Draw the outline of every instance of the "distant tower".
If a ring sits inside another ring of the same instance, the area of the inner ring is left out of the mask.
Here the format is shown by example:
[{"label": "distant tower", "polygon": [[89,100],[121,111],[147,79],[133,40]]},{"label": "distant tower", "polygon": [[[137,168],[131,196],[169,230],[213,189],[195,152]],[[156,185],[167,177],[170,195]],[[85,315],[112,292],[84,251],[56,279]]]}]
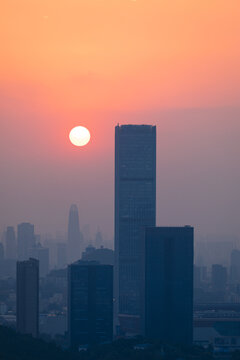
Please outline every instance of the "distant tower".
[{"label": "distant tower", "polygon": [[3,261],[4,259],[4,248],[2,243],[0,241],[0,261]]},{"label": "distant tower", "polygon": [[70,208],[69,214],[68,229],[68,262],[71,263],[80,259],[81,257],[81,242],[82,242],[79,224],[79,217],[77,205],[73,204]]},{"label": "distant tower", "polygon": [[18,240],[17,238],[18,244],[18,259],[21,260],[26,260],[29,258],[31,249],[35,246],[35,244],[34,225],[33,225],[29,223],[22,223],[18,225],[18,236],[17,234]]},{"label": "distant tower", "polygon": [[102,234],[99,228],[98,230],[95,237],[95,246],[98,248],[103,245],[103,239]]},{"label": "distant tower", "polygon": [[15,227],[9,226],[7,227],[5,245],[6,243],[5,251],[6,249],[6,259],[16,259],[17,255],[16,240],[14,228]]},{"label": "distant tower", "polygon": [[67,264],[67,247],[65,243],[58,242],[57,245],[57,268],[60,269],[65,268]]},{"label": "distant tower", "polygon": [[31,249],[30,253],[32,258],[37,259],[39,262],[39,274],[40,278],[44,277],[48,274],[49,270],[49,248],[45,247],[43,247],[39,242],[35,247]]},{"label": "distant tower", "polygon": [[17,327],[17,331],[24,334],[29,334],[35,337],[39,336],[38,335],[38,331],[39,323],[38,319],[39,315],[39,264],[38,260],[34,259],[30,259],[26,261],[17,262]]},{"label": "distant tower", "polygon": [[234,249],[233,249],[231,253],[230,271],[230,279],[231,283],[235,284],[239,283],[240,279],[240,250]]}]

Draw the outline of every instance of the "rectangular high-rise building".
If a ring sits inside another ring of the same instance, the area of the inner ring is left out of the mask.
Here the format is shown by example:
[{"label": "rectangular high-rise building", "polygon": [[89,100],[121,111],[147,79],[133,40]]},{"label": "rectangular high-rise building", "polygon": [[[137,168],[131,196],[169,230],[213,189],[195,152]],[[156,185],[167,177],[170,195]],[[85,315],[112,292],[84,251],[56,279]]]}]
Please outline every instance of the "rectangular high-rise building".
[{"label": "rectangular high-rise building", "polygon": [[115,283],[116,313],[119,319],[121,328],[127,333],[139,333],[140,301],[140,236],[142,228],[151,226],[155,226],[156,218],[156,126],[146,125],[118,125],[115,129]]},{"label": "rectangular high-rise building", "polygon": [[68,329],[70,344],[72,347],[77,348],[82,345],[107,342],[108,341],[112,341],[113,331],[113,265],[102,265],[97,262],[80,261],[81,260],[68,266]]},{"label": "rectangular high-rise building", "polygon": [[148,338],[158,339],[163,342],[168,343],[188,345],[192,343],[193,325],[193,247],[194,229],[188,225],[184,227],[160,227],[146,228],[143,232],[142,245],[143,243],[142,254],[143,283],[142,294],[142,334]]},{"label": "rectangular high-rise building", "polygon": [[29,334],[35,337],[39,336],[38,335],[39,321],[39,264],[38,260],[34,259],[30,259],[25,261],[17,262],[17,294],[16,292],[17,300],[17,331],[24,334]]},{"label": "rectangular high-rise building", "polygon": [[28,260],[31,255],[30,250],[35,246],[35,242],[34,225],[33,225],[29,223],[22,223],[18,225],[17,234],[17,238],[18,256],[18,260],[22,261],[23,260]]}]

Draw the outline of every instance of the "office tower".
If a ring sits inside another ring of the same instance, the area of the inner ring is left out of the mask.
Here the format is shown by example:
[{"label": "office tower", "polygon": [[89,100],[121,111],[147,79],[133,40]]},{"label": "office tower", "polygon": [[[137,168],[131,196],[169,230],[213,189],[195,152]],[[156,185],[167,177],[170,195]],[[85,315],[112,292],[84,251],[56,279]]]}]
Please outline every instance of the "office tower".
[{"label": "office tower", "polygon": [[156,339],[168,343],[188,345],[192,343],[193,327],[193,231],[193,227],[188,226],[184,227],[159,227],[147,228],[143,231],[142,244],[143,244],[142,251],[143,286],[142,291],[142,334],[148,338]]},{"label": "office tower", "polygon": [[30,334],[35,337],[39,336],[38,335],[39,318],[39,264],[38,260],[34,259],[30,259],[25,261],[17,262],[17,327],[17,331],[18,331],[24,334]]},{"label": "office tower", "polygon": [[18,249],[18,260],[26,260],[29,258],[30,254],[30,249],[32,249],[35,245],[34,225],[33,225],[29,223],[22,223],[18,225],[18,232],[17,237],[18,245],[17,243]]},{"label": "office tower", "polygon": [[67,264],[67,247],[65,243],[62,243],[58,242],[57,245],[57,268],[60,269],[65,268]]},{"label": "office tower", "polygon": [[240,282],[240,250],[235,249],[231,251],[230,268],[230,280],[232,284],[235,284]]},{"label": "office tower", "polygon": [[39,262],[39,274],[41,278],[46,276],[49,272],[49,250],[47,247],[43,247],[39,242],[34,248],[30,249],[30,256],[33,258],[37,259]]},{"label": "office tower", "polygon": [[120,326],[124,325],[128,333],[139,333],[140,329],[140,247],[140,235],[142,227],[151,226],[155,226],[156,218],[156,127],[148,125],[118,125],[115,129],[115,284],[116,312],[119,316]]},{"label": "office tower", "polygon": [[17,253],[16,240],[14,228],[15,227],[9,226],[7,228],[5,241],[5,245],[6,259],[16,259],[17,257]]},{"label": "office tower", "polygon": [[[216,292],[223,293],[224,293],[226,289],[227,279],[227,268],[219,264],[213,264],[212,267],[212,290]],[[219,299],[220,301],[220,298]]]},{"label": "office tower", "polygon": [[74,203],[70,208],[69,214],[68,229],[68,262],[71,263],[81,258],[82,245],[82,241],[79,224],[79,220],[78,209],[77,207]]},{"label": "office tower", "polygon": [[97,343],[101,343],[112,340],[113,326],[113,266],[109,265],[101,265],[96,262],[86,262],[81,260],[68,266],[68,329],[71,346],[76,348],[80,345]]}]

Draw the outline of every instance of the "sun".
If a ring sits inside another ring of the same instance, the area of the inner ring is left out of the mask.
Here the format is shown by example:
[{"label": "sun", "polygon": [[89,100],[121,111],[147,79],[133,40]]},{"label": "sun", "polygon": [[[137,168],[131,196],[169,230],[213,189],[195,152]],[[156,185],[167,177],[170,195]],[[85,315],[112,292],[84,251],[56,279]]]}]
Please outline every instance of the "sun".
[{"label": "sun", "polygon": [[69,134],[69,138],[72,144],[76,146],[83,146],[87,145],[90,140],[90,134],[89,130],[85,127],[81,126],[77,126],[72,129]]}]

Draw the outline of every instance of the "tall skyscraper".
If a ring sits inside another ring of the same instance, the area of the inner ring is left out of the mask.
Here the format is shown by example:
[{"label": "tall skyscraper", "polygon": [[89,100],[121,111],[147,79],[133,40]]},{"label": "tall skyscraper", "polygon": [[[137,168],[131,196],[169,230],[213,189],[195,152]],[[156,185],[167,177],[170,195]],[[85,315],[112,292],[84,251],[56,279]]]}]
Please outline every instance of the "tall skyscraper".
[{"label": "tall skyscraper", "polygon": [[39,319],[39,264],[38,260],[34,259],[30,259],[25,261],[17,262],[17,327],[17,331],[24,334],[30,334],[35,337],[39,336],[38,335]]},{"label": "tall skyscraper", "polygon": [[17,243],[18,249],[18,260],[26,260],[29,258],[31,249],[35,246],[35,244],[34,225],[33,225],[29,223],[22,223],[18,225],[18,232],[17,237],[18,245]]},{"label": "tall skyscraper", "polygon": [[6,259],[16,259],[17,257],[17,251],[16,240],[14,228],[15,227],[9,226],[7,228],[6,234],[5,245]]},{"label": "tall skyscraper", "polygon": [[70,208],[69,214],[68,229],[68,262],[71,263],[80,259],[81,258],[82,246],[82,237],[80,232],[79,221],[79,217],[77,205],[73,204]]},{"label": "tall skyscraper", "polygon": [[193,244],[194,232],[193,228],[189,226],[183,227],[163,227],[147,228],[143,231],[142,264],[143,273],[142,304],[142,334],[148,338],[157,339],[167,343],[188,345],[192,343],[193,329]]},{"label": "tall skyscraper", "polygon": [[81,345],[87,344],[100,343],[112,340],[113,328],[113,266],[109,265],[101,265],[96,262],[92,262],[78,261],[68,266],[68,329],[71,346],[76,348]]},{"label": "tall skyscraper", "polygon": [[156,218],[156,127],[148,125],[118,125],[115,129],[115,284],[116,282],[115,294],[117,307],[116,311],[119,315],[120,326],[122,323],[129,333],[139,333],[140,328],[140,236],[142,227],[155,226]]}]

